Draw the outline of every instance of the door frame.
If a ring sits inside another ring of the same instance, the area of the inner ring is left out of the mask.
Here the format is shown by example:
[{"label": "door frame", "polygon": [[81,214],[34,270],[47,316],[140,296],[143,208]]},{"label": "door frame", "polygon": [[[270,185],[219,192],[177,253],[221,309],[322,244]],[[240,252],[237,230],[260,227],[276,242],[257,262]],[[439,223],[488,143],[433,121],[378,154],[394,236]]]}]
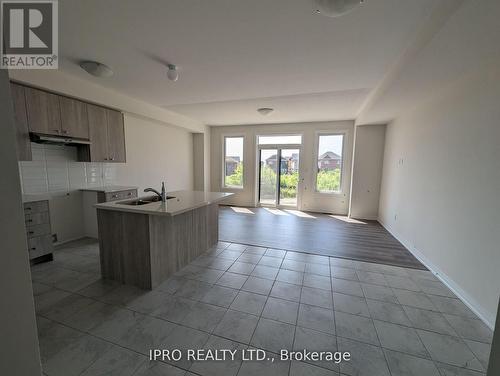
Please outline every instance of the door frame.
[{"label": "door frame", "polygon": [[[257,143],[257,173],[258,177],[256,180],[257,206],[262,207],[266,207],[301,210],[302,197],[302,180],[300,171],[302,148],[302,144],[270,144],[258,145]],[[297,205],[284,205],[280,204],[280,188],[281,166],[281,154],[283,149],[295,149],[299,151],[299,164],[298,169],[299,177],[297,185]],[[260,171],[261,165],[261,150],[267,150],[277,150],[277,161],[276,204],[272,205],[260,204],[260,193],[261,175]]]}]

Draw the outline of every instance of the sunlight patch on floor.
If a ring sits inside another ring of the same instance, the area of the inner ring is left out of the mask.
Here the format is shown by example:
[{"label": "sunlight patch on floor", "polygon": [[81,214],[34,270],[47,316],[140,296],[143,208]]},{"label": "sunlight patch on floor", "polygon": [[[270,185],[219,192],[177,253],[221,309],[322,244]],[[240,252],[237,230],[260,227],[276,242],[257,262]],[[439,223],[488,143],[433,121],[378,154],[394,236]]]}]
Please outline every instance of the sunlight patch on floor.
[{"label": "sunlight patch on floor", "polygon": [[356,219],[347,217],[348,216],[333,215],[329,215],[329,217],[331,217],[347,223],[360,224],[365,224],[367,223]]},{"label": "sunlight patch on floor", "polygon": [[308,213],[303,212],[298,210],[293,210],[287,209],[285,210],[288,214],[289,213],[298,217],[305,218],[310,218],[315,219],[318,218]]},{"label": "sunlight patch on floor", "polygon": [[240,207],[231,207],[232,210],[237,213],[242,214],[256,214],[250,210],[251,209]]},{"label": "sunlight patch on floor", "polygon": [[284,216],[288,216],[289,214],[279,209],[271,208],[262,208],[265,210],[274,215]]}]

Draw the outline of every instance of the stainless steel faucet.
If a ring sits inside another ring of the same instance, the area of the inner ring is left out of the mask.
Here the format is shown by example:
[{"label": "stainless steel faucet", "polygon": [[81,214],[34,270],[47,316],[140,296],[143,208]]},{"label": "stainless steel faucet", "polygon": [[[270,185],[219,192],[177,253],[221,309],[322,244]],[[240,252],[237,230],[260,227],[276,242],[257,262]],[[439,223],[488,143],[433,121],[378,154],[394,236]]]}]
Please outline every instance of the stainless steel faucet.
[{"label": "stainless steel faucet", "polygon": [[152,192],[158,195],[160,198],[162,202],[166,202],[167,197],[166,193],[165,184],[166,183],[162,182],[161,191],[161,193],[156,190],[152,188],[147,188],[143,191],[146,192]]}]

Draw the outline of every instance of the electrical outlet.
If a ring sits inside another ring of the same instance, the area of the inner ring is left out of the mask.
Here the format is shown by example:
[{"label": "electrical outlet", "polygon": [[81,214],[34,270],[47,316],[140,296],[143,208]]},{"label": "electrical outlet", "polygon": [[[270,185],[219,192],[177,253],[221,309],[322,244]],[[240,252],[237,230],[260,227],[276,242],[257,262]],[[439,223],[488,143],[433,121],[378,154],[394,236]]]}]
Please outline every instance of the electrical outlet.
[{"label": "electrical outlet", "polygon": [[394,221],[397,221],[397,214],[395,214],[394,217]]},{"label": "electrical outlet", "polygon": [[52,234],[52,242],[55,243],[58,241],[57,234]]}]

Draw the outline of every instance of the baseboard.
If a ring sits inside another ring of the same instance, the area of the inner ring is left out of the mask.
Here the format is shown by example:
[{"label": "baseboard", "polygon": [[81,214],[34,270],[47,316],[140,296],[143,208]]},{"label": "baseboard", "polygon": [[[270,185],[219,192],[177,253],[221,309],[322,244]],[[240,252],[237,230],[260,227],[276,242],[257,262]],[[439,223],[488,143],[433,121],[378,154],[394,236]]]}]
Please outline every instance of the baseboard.
[{"label": "baseboard", "polygon": [[412,246],[389,225],[385,223],[378,217],[378,222],[393,236],[401,243],[425,266],[442,282],[471,310],[492,330],[494,330],[496,318],[485,309],[469,294],[464,290],[451,278],[413,246]]}]

